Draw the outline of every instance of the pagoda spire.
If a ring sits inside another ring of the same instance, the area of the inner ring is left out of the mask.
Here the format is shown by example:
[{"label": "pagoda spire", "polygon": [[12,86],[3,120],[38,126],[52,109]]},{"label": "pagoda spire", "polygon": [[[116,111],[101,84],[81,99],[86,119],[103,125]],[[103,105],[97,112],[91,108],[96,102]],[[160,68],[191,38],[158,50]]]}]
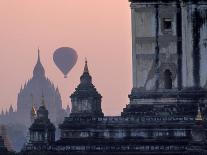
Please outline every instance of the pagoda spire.
[{"label": "pagoda spire", "polygon": [[40,62],[40,49],[38,47],[38,62]]},{"label": "pagoda spire", "polygon": [[84,69],[84,73],[89,73],[88,64],[87,58],[85,58],[85,64]]},{"label": "pagoda spire", "polygon": [[89,73],[88,63],[87,59],[85,59],[85,63],[83,73],[81,77],[80,78],[82,84],[91,83],[92,82],[92,78]]},{"label": "pagoda spire", "polygon": [[38,47],[38,57],[37,62],[34,68],[33,72],[33,76],[36,77],[40,78],[41,77],[45,77],[45,71],[40,59],[40,50]]},{"label": "pagoda spire", "polygon": [[[75,90],[75,92],[70,96],[71,98],[72,106],[71,115],[69,116],[74,117],[86,117],[90,116],[96,117],[100,117],[104,116],[104,115],[101,108],[101,101],[102,97],[96,89],[92,82],[92,78],[89,72],[87,60],[85,60],[84,72],[83,73],[80,78],[80,83]],[[86,106],[82,104],[83,102],[87,104],[87,106]],[[68,105],[67,110],[69,110],[69,106]],[[82,110],[80,109],[84,109],[84,111]],[[78,102],[73,102],[76,101]]]}]

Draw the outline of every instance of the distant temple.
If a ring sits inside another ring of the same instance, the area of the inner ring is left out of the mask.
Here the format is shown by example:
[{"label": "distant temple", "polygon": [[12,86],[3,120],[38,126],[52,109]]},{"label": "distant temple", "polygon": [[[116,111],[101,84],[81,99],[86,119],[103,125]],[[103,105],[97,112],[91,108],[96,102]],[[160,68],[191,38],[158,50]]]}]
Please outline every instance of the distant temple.
[{"label": "distant temple", "polygon": [[50,118],[52,122],[56,124],[60,123],[66,114],[65,110],[62,109],[62,103],[60,94],[58,88],[55,88],[54,84],[45,76],[45,71],[42,64],[41,64],[39,52],[38,50],[38,59],[33,71],[33,75],[32,79],[29,80],[20,91],[18,95],[17,106],[17,116],[21,121],[23,123],[27,126],[31,124],[31,120],[29,116],[32,108],[39,108],[41,104],[41,99],[42,95],[44,95],[46,104],[50,113]]},{"label": "distant temple", "polygon": [[33,71],[33,77],[25,83],[23,88],[21,88],[19,94],[18,92],[17,107],[17,111],[13,111],[12,105],[9,109],[9,111],[3,112],[2,113],[0,117],[1,122],[6,123],[11,122],[20,123],[27,126],[27,127],[31,124],[31,120],[29,116],[31,115],[31,110],[34,109],[38,109],[41,104],[41,98],[43,94],[45,97],[46,106],[47,106],[50,113],[50,117],[53,123],[57,125],[61,122],[66,115],[66,111],[62,109],[62,103],[61,96],[59,92],[58,87],[55,88],[54,84],[45,76],[45,71],[43,66],[40,60],[40,53],[38,49],[38,59]]},{"label": "distant temple", "polygon": [[[207,22],[207,2],[203,0],[130,0],[132,13],[132,36],[133,80],[133,88],[129,96],[130,102],[123,110],[120,116],[104,116],[101,107],[101,102],[102,96],[98,92],[92,82],[92,77],[90,76],[87,62],[85,62],[84,71],[80,79],[80,83],[71,96],[72,108],[71,115],[65,118],[59,127],[61,131],[61,136],[59,140],[54,141],[54,129],[47,117],[47,111],[44,107],[40,107],[42,118],[40,118],[40,112],[30,128],[30,141],[26,144],[21,153],[38,155],[44,152],[45,155],[51,155],[55,154],[62,155],[142,155],[207,155],[207,123],[206,119],[207,113],[207,74],[206,70],[207,62],[207,32],[206,28]],[[40,143],[33,141],[39,137]],[[46,127],[42,131],[42,125]]]},{"label": "distant temple", "polygon": [[[3,124],[7,126],[11,129],[9,134],[12,136],[11,138],[13,143],[13,146],[15,150],[20,148],[25,141],[26,140],[27,130],[26,130],[31,124],[33,120],[31,119],[36,116],[32,116],[41,105],[42,95],[44,95],[44,99],[46,104],[46,106],[50,114],[49,117],[53,123],[57,126],[63,121],[64,117],[68,115],[69,111],[68,110],[68,106],[67,111],[62,108],[62,103],[61,96],[57,87],[55,87],[53,83],[45,76],[45,71],[40,59],[40,53],[38,49],[38,59],[33,71],[33,76],[29,81],[25,83],[24,87],[20,89],[20,92],[18,93],[17,106],[17,110],[15,111],[12,106],[10,106],[9,111],[2,111],[1,115],[0,116],[0,124]],[[19,132],[20,129],[22,135],[21,136],[15,135],[18,137],[12,137],[15,132]],[[18,142],[17,138],[18,139],[21,138]]]}]

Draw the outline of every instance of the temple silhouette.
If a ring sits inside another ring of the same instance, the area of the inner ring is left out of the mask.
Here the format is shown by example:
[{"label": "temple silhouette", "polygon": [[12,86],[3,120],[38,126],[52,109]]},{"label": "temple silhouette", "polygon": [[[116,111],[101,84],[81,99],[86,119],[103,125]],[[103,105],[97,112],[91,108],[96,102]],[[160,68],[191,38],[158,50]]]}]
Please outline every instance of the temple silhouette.
[{"label": "temple silhouette", "polygon": [[[207,155],[207,124],[206,120],[207,112],[207,70],[206,72],[207,60],[206,44],[207,32],[206,28],[207,22],[207,1],[203,0],[130,0],[132,17],[132,63],[133,87],[129,97],[129,103],[123,110],[120,116],[105,116],[101,107],[102,96],[93,84],[87,61],[85,61],[83,72],[80,78],[80,83],[70,97],[71,98],[72,108],[70,115],[63,120],[57,128],[52,122],[53,118],[50,118],[49,102],[42,94],[40,106],[37,111],[32,110],[32,123],[28,129],[29,133],[29,139],[23,148],[21,153],[25,155],[36,155],[40,154],[51,155],[151,155]],[[60,129],[60,137],[55,139],[55,130]],[[35,75],[44,77],[42,68],[39,72],[35,72]],[[36,68],[41,68],[39,64]]]},{"label": "temple silhouette", "polygon": [[[12,106],[10,106],[9,110],[3,111],[0,116],[0,124],[4,124],[6,129],[8,127],[8,134],[10,138],[11,144],[14,150],[20,150],[27,139],[28,133],[28,129],[31,124],[35,116],[34,116],[37,110],[41,105],[42,99],[42,95],[44,95],[44,99],[49,112],[49,116],[51,120],[56,127],[63,121],[65,116],[69,115],[69,111],[63,109],[62,104],[61,96],[58,88],[47,78],[45,74],[45,70],[41,62],[40,57],[40,52],[38,48],[38,53],[37,62],[34,68],[33,73],[33,77],[26,82],[23,87],[21,87],[20,91],[17,98],[17,110],[14,110]],[[14,134],[19,132],[19,135]]]}]

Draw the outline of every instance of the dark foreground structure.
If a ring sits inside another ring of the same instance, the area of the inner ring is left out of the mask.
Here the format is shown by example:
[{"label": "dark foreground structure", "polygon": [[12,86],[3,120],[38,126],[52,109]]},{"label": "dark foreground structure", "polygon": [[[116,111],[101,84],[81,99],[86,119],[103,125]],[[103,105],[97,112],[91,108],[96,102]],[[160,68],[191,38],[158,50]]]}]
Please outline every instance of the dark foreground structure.
[{"label": "dark foreground structure", "polygon": [[71,96],[72,106],[72,111],[70,117],[66,117],[64,121],[59,127],[61,131],[61,138],[56,142],[54,136],[55,129],[48,119],[48,113],[44,104],[40,107],[38,116],[34,122],[30,129],[30,140],[22,150],[22,154],[29,155],[46,154],[50,155],[54,154],[83,155],[196,155],[207,155],[207,123],[206,119],[207,109],[207,89],[206,85],[207,75],[207,31],[206,27],[207,11],[207,2],[203,0],[131,0],[132,18],[133,88],[129,96],[130,102],[120,115],[122,116],[112,117],[104,116],[101,107],[101,101],[102,97],[97,91],[92,82],[92,78],[89,73],[88,66],[86,61],[83,74],[80,79],[81,81],[75,91]]}]

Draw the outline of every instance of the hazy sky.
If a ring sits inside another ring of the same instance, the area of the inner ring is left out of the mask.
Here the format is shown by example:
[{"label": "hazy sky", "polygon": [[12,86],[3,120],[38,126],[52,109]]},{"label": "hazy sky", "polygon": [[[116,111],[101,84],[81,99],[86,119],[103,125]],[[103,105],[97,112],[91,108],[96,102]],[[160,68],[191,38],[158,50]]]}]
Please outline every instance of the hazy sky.
[{"label": "hazy sky", "polygon": [[[128,95],[132,87],[131,76],[131,37],[130,10],[128,0],[0,0],[0,63],[0,108],[7,108],[12,104],[16,109],[17,95],[22,84],[23,86],[25,81],[32,77],[32,72],[37,59],[37,49],[40,48],[41,54],[41,59],[46,71],[47,76],[54,84],[59,86],[63,102],[64,107],[70,103],[69,97],[79,82],[80,75],[82,74],[84,62],[84,58],[87,57],[90,71],[93,78],[93,82],[97,89],[103,95],[102,108],[106,115],[114,115],[119,114],[128,102]],[[52,58],[54,50],[62,46],[66,46],[74,48],[78,52],[79,58],[76,65],[69,74],[68,78],[64,79],[61,73],[54,64]]]}]

